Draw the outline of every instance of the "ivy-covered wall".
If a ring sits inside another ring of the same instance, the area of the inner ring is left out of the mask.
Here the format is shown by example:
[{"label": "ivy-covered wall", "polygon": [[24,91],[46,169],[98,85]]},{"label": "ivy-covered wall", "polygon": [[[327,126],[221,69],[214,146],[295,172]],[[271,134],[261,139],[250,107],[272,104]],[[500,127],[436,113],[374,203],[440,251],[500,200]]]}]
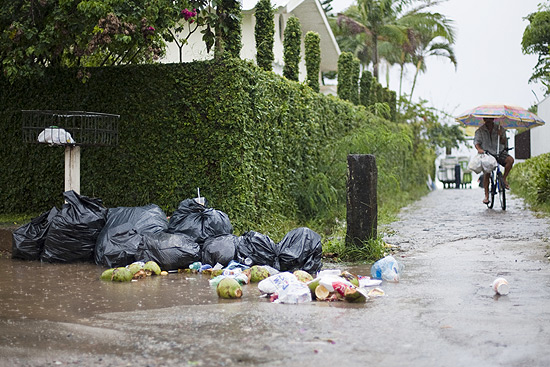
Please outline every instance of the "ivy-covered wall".
[{"label": "ivy-covered wall", "polygon": [[119,144],[115,147],[83,147],[81,154],[81,194],[101,198],[107,207],[136,206],[155,203],[170,214],[181,200],[195,196],[197,186],[212,206],[227,213],[237,230],[248,230],[277,214],[291,218],[298,216],[296,199],[306,178],[315,176],[322,147],[369,123],[350,103],[315,93],[308,87],[262,70],[247,62],[235,58],[183,64],[126,66],[88,69],[91,76],[85,84],[76,78],[76,70],[49,70],[45,78],[30,80],[11,85],[0,77],[0,171],[0,213],[37,213],[61,205],[64,186],[64,148],[22,143],[21,110],[45,109],[52,110],[77,110],[119,114]]}]

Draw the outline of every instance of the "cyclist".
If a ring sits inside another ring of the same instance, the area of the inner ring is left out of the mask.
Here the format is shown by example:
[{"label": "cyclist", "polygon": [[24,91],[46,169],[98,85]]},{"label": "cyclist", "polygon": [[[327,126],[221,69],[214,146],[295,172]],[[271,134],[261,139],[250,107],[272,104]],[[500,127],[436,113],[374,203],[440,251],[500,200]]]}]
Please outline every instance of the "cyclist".
[{"label": "cyclist", "polygon": [[[487,152],[495,157],[500,165],[504,166],[504,172],[503,176],[505,189],[509,189],[509,186],[507,182],[507,177],[514,163],[514,158],[508,154],[508,144],[505,133],[505,129],[500,126],[494,127],[494,118],[484,118],[484,124],[477,129],[475,133],[474,142],[475,147],[480,154]],[[485,193],[485,197],[483,203],[487,204],[489,201],[489,174],[483,174],[483,185]],[[499,152],[497,152],[497,142],[499,145]],[[499,137],[501,142],[498,142]]]}]

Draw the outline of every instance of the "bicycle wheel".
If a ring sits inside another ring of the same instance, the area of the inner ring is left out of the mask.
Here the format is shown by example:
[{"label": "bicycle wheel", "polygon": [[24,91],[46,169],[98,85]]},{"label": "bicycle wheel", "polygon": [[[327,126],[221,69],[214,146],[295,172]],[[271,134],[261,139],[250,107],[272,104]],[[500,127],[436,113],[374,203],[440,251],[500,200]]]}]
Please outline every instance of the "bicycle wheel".
[{"label": "bicycle wheel", "polygon": [[504,180],[501,172],[498,172],[497,175],[498,184],[498,188],[499,198],[502,210],[506,210],[506,192],[504,184]]},{"label": "bicycle wheel", "polygon": [[496,192],[496,183],[493,178],[493,173],[491,173],[489,177],[489,203],[487,204],[488,208],[490,208],[492,209],[494,205],[494,200]]}]

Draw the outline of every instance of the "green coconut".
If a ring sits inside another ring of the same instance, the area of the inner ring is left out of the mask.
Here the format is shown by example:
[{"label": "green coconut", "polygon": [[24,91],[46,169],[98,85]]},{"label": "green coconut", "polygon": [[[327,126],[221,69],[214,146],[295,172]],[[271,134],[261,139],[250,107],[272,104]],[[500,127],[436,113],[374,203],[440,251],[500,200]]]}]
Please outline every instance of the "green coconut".
[{"label": "green coconut", "polygon": [[367,297],[368,297],[364,292],[363,290],[356,288],[349,287],[345,289],[344,294],[344,299],[349,302],[353,303],[357,303],[366,302]]},{"label": "green coconut", "polygon": [[293,273],[300,282],[307,283],[313,280],[313,279],[312,275],[305,271],[301,270],[297,270],[293,272]]},{"label": "green coconut", "polygon": [[358,287],[359,285],[359,281],[357,276],[347,271],[343,271],[341,274],[342,277],[347,280],[355,286]]},{"label": "green coconut", "polygon": [[143,264],[139,263],[133,263],[127,266],[127,267],[130,272],[134,275],[138,272],[143,269]]},{"label": "green coconut", "polygon": [[307,283],[307,284],[311,292],[312,298],[312,299],[316,299],[316,296],[315,291],[317,287],[319,284],[320,278],[316,278],[308,282]]},{"label": "green coconut", "polygon": [[153,261],[149,261],[147,262],[146,262],[143,268],[143,269],[146,273],[148,276],[153,274],[158,275],[160,275],[161,271],[161,269],[157,263]]},{"label": "green coconut", "polygon": [[220,298],[229,299],[234,299],[242,297],[242,288],[240,284],[236,280],[232,278],[226,277],[221,280],[216,287],[217,293]]},{"label": "green coconut", "polygon": [[114,269],[114,270],[112,274],[112,281],[123,282],[131,281],[133,277],[132,273],[125,267],[121,267]]},{"label": "green coconut", "polygon": [[214,269],[216,270],[212,270],[211,274],[211,278],[214,278],[220,275],[222,275],[223,271],[223,269]]},{"label": "green coconut", "polygon": [[112,280],[113,271],[116,269],[112,268],[110,269],[108,269],[103,272],[102,273],[100,277],[101,280],[110,281]]},{"label": "green coconut", "polygon": [[252,283],[256,283],[269,277],[269,273],[267,269],[267,268],[264,267],[259,265],[255,265],[250,268],[250,282]]}]

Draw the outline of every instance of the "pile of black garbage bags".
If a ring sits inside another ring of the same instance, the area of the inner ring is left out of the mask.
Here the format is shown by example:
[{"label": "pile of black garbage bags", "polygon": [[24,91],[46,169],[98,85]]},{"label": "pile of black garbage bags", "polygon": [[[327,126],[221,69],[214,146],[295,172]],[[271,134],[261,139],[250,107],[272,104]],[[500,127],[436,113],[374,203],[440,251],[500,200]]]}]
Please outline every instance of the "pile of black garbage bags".
[{"label": "pile of black garbage bags", "polygon": [[14,231],[12,257],[18,259],[65,263],[76,262],[92,262],[110,268],[125,266],[136,261],[154,261],[164,270],[184,269],[196,261],[214,266],[218,263],[225,267],[233,260],[246,265],[268,265],[280,271],[293,271],[299,268],[313,274],[322,268],[322,249],[320,235],[308,228],[297,228],[287,233],[280,242],[276,243],[266,235],[252,231],[237,236],[233,234],[233,228],[227,215],[223,212],[199,203],[193,199],[183,200],[169,220],[161,208],[154,204],[138,207],[105,208],[101,199],[82,196],[71,190],[64,193],[65,203],[60,210],[54,207]]}]

